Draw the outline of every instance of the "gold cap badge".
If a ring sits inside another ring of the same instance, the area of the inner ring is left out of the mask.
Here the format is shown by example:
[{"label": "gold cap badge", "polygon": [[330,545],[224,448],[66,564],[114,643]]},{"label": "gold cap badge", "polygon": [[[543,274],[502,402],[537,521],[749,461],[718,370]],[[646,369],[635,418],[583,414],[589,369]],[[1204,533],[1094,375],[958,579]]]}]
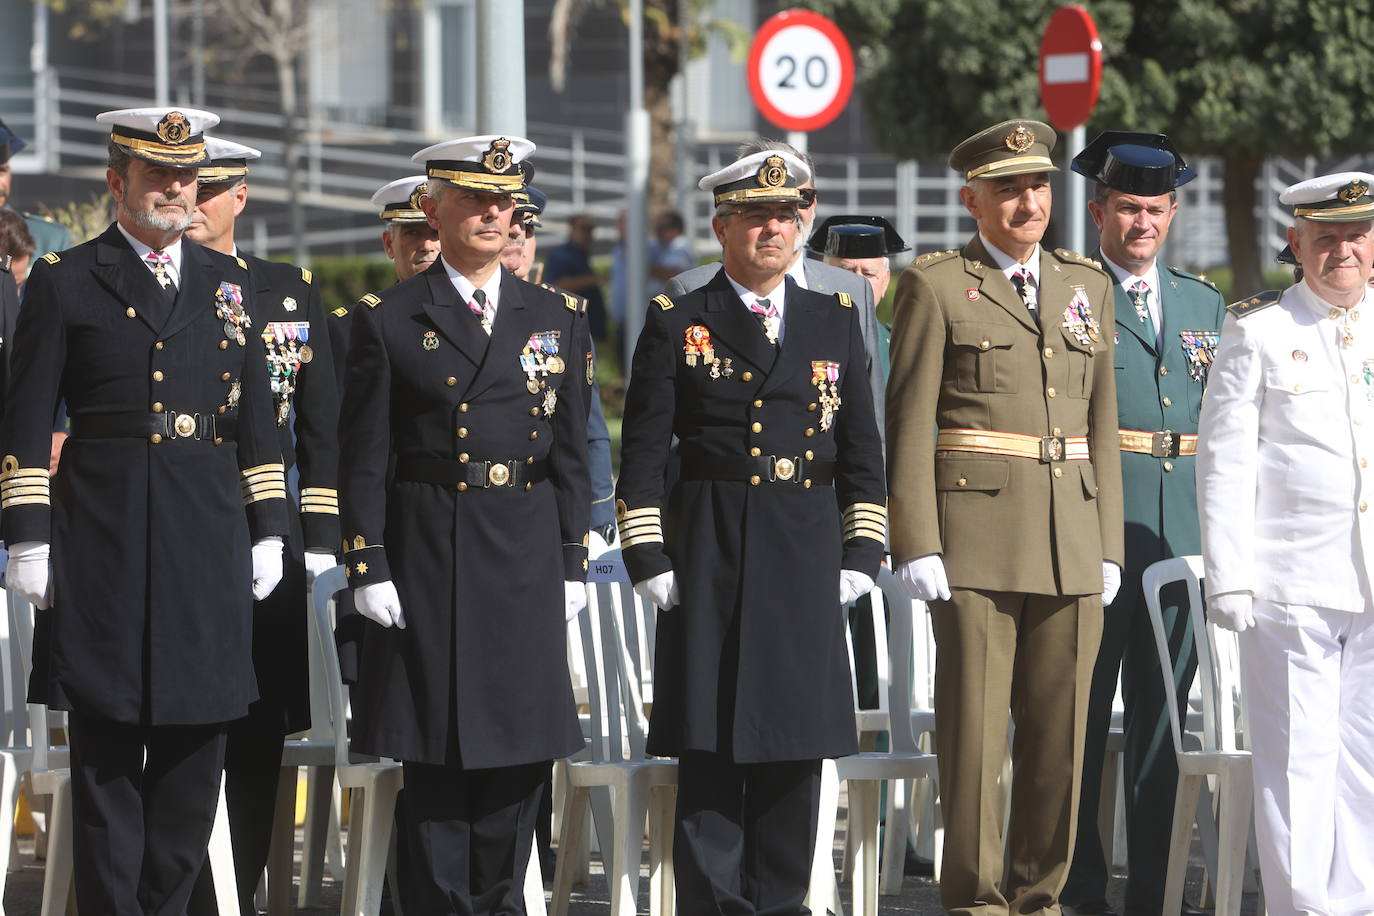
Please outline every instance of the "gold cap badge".
[{"label": "gold cap badge", "polygon": [[172,145],[176,145],[184,142],[189,138],[191,131],[189,120],[182,112],[173,110],[168,112],[159,122],[156,128],[156,135],[164,142]]},{"label": "gold cap badge", "polygon": [[779,188],[785,185],[787,177],[787,171],[785,161],[779,156],[769,156],[756,173],[759,186],[767,188]]},{"label": "gold cap badge", "polygon": [[1369,185],[1363,181],[1358,179],[1347,184],[1338,191],[1338,198],[1345,203],[1349,204],[1353,204],[1367,193],[1369,189]]},{"label": "gold cap badge", "polygon": [[1022,153],[1031,147],[1035,141],[1035,133],[1023,125],[1018,125],[1004,140],[1006,147],[1014,153]]},{"label": "gold cap badge", "polygon": [[419,183],[409,196],[408,201],[410,208],[417,211],[422,209],[420,202],[424,197],[428,196],[428,186],[426,182]]},{"label": "gold cap badge", "polygon": [[511,168],[513,161],[509,151],[510,141],[503,137],[492,141],[491,146],[482,158],[482,164],[490,173],[505,173]]}]

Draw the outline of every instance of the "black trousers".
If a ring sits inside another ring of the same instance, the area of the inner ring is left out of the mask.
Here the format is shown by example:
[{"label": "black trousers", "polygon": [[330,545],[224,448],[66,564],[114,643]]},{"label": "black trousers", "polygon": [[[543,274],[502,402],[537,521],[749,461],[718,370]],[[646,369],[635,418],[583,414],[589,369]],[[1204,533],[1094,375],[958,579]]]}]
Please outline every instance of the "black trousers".
[{"label": "black trousers", "polygon": [[551,769],[548,761],[509,767],[473,770],[407,761],[403,763],[405,788],[398,811],[398,824],[407,839],[403,900],[407,911],[430,916],[524,916],[523,879],[530,855],[544,783]]},{"label": "black trousers", "polygon": [[74,878],[79,911],[104,916],[181,916],[203,862],[216,811],[225,744],[224,724],[145,726],[117,722],[72,711],[69,716],[74,826]]},{"label": "black trousers", "polygon": [[[229,723],[224,761],[226,801],[240,912],[243,916],[256,916],[254,896],[268,860],[281,761],[283,755],[282,714],[278,706],[260,701],[252,705],[248,717]],[[202,868],[188,906],[189,916],[217,916],[218,909],[208,860]]]},{"label": "black trousers", "polygon": [[[1105,746],[1119,670],[1124,708],[1124,748],[1122,761],[1128,857],[1128,877],[1125,899],[1126,916],[1157,916],[1162,906],[1178,772],[1154,637],[1143,595],[1139,570],[1126,570],[1118,598],[1104,610],[1104,631],[1091,685],[1076,844],[1069,873],[1059,899],[1073,906],[1105,900],[1110,870],[1097,824]],[[1197,666],[1186,590],[1180,582],[1161,592],[1161,608],[1173,664],[1172,675],[1181,715],[1185,713],[1186,699]]]},{"label": "black trousers", "polygon": [[684,750],[679,759],[679,781],[674,842],[674,866],[679,916],[802,916],[816,838],[820,780],[820,760],[808,760],[746,764],[735,763],[728,754]]}]

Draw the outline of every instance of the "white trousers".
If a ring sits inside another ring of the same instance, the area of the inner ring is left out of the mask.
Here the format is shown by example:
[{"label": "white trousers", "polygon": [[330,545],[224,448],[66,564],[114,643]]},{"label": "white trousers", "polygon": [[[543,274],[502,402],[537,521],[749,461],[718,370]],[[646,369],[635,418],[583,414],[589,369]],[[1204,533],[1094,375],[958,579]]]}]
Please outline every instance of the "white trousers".
[{"label": "white trousers", "polygon": [[1255,600],[1255,626],[1239,635],[1239,648],[1253,753],[1256,832],[1268,916],[1365,916],[1374,912],[1374,607],[1362,614]]}]

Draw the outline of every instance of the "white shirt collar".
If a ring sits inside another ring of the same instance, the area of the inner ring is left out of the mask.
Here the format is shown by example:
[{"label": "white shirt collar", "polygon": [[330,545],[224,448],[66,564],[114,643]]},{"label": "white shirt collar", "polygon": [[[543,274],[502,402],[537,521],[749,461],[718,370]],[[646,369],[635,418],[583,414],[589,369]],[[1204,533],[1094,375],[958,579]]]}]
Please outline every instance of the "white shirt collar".
[{"label": "white shirt collar", "polygon": [[805,270],[806,254],[803,252],[800,257],[797,257],[787,271],[787,275],[791,277],[800,289],[810,289],[806,281]]},{"label": "white shirt collar", "polygon": [[998,267],[1010,281],[1011,277],[1019,270],[1026,270],[1030,275],[1036,287],[1040,287],[1040,272],[1041,248],[1038,242],[1029,259],[1023,264],[1017,261],[1009,255],[991,243],[980,231],[979,238],[983,245]]},{"label": "white shirt collar", "polygon": [[1129,290],[1139,281],[1143,280],[1149,288],[1151,295],[1156,302],[1160,299],[1160,286],[1158,264],[1158,259],[1153,260],[1149,268],[1143,273],[1137,274],[1119,265],[1103,254],[1102,260],[1124,289]]},{"label": "white shirt collar", "polygon": [[[441,254],[440,259],[447,275],[462,299],[465,306],[473,301],[473,293],[477,287],[464,275],[455,269]],[[486,302],[494,316],[499,306],[499,302],[502,270],[498,267],[482,287],[486,295]]]},{"label": "white shirt collar", "polygon": [[[169,271],[174,284],[180,286],[182,254],[182,238],[179,234],[175,242],[161,251],[170,258]],[[155,250],[130,234],[121,223],[116,222],[116,226],[140,259],[146,262],[147,255]],[[152,272],[151,264],[147,267]]]},{"label": "white shirt collar", "polygon": [[786,275],[780,279],[777,285],[764,296],[759,296],[734,280],[727,272],[726,277],[732,288],[742,301],[746,307],[760,299],[767,299],[769,303],[776,307],[781,318],[785,312],[785,297]]}]

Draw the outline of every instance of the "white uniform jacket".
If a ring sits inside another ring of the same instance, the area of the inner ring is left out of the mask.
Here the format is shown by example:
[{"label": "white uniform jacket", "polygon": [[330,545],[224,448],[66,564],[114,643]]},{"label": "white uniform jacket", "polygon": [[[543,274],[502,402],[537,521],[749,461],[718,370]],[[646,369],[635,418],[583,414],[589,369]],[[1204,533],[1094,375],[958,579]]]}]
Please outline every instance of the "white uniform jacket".
[{"label": "white uniform jacket", "polygon": [[1367,290],[1363,301],[1348,312],[1323,301],[1303,282],[1284,290],[1276,305],[1248,299],[1229,308],[1200,414],[1197,482],[1207,589],[1211,595],[1242,590],[1261,600],[1360,612],[1370,599],[1368,571],[1374,558],[1374,294]]}]

